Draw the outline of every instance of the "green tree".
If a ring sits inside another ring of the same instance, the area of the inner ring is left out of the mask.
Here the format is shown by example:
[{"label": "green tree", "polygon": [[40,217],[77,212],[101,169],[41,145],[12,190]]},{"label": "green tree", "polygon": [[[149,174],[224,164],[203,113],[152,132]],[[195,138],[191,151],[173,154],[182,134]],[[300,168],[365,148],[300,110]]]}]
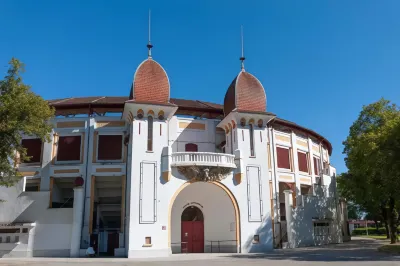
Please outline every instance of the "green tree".
[{"label": "green tree", "polygon": [[367,106],[364,106],[358,118],[350,128],[349,135],[344,143],[344,149],[345,159],[348,171],[340,181],[340,186],[353,202],[359,205],[367,212],[376,213],[383,209],[382,217],[386,217],[390,233],[391,243],[395,243],[397,239],[396,227],[398,216],[396,209],[400,198],[400,180],[399,165],[400,143],[399,137],[400,117],[400,111],[397,106],[384,99],[378,101]]},{"label": "green tree", "polygon": [[21,161],[29,161],[29,157],[26,155],[26,151],[21,144],[21,134],[29,136],[35,136],[45,141],[49,141],[50,133],[52,129],[51,125],[46,122],[54,116],[54,110],[50,108],[47,102],[30,90],[30,86],[24,84],[21,75],[24,70],[24,64],[14,57],[9,62],[9,68],[6,75],[3,80],[0,80],[0,185],[11,186],[18,180],[18,173],[15,168],[14,160],[17,153]]},{"label": "green tree", "polygon": [[349,202],[348,203],[347,207],[348,213],[348,219],[357,220],[361,219],[362,217],[362,213],[359,206],[353,203]]}]

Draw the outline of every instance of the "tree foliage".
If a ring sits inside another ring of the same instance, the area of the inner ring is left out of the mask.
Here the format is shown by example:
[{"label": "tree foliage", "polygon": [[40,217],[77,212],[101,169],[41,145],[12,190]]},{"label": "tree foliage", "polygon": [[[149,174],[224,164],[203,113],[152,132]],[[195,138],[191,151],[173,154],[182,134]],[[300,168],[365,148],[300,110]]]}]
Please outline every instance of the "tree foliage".
[{"label": "tree foliage", "polygon": [[398,107],[387,100],[382,99],[374,103],[364,106],[358,118],[350,128],[350,134],[344,142],[344,153],[346,156],[345,161],[349,172],[344,174],[340,177],[339,186],[344,196],[353,202],[362,207],[364,211],[377,215],[381,215],[389,224],[392,242],[396,242],[396,227],[398,215],[396,211],[400,197],[400,174],[399,169],[400,157],[400,111]]},{"label": "tree foliage", "polygon": [[52,129],[51,125],[46,122],[54,116],[54,110],[50,108],[47,102],[30,90],[30,86],[24,84],[21,75],[24,70],[24,65],[18,59],[12,58],[9,63],[9,68],[6,75],[3,80],[0,80],[0,185],[4,185],[9,186],[14,184],[18,179],[18,175],[13,162],[17,153],[21,161],[29,161],[26,151],[21,144],[21,140],[22,134],[28,136],[34,136],[45,141],[49,141],[49,134]]}]

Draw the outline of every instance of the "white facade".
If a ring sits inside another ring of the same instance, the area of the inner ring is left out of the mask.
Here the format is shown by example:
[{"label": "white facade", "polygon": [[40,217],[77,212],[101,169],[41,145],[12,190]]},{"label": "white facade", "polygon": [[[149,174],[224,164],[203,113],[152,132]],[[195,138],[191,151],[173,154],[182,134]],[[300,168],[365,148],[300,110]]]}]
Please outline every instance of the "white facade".
[{"label": "white facade", "polygon": [[[16,186],[9,188],[0,187],[0,199],[6,200],[0,203],[0,256],[83,256],[88,245],[96,245],[99,254],[132,258],[138,257],[168,256],[173,253],[186,252],[238,252],[242,253],[267,252],[274,248],[286,246],[292,247],[342,242],[342,217],[336,195],[335,169],[330,165],[328,148],[310,134],[305,133],[298,129],[271,123],[275,117],[267,113],[261,114],[241,112],[232,112],[222,120],[214,119],[196,119],[175,115],[176,107],[127,103],[122,117],[55,118],[53,122],[54,128],[50,143],[43,143],[40,163],[19,164],[19,171],[25,176]],[[195,207],[203,213],[200,220],[185,222],[200,222],[205,230],[197,230],[195,234],[202,234],[201,247],[184,248],[183,211]],[[121,135],[121,157],[115,160],[100,159],[99,142],[102,135]],[[63,136],[81,136],[80,156],[73,160],[59,160],[62,154],[57,154],[59,143]],[[279,168],[277,147],[289,149],[289,168]],[[308,172],[301,172],[299,168],[298,152],[306,153]],[[285,187],[292,188],[290,203],[285,198]],[[11,229],[18,227],[28,229],[11,234],[11,239],[7,238]],[[82,188],[73,184],[77,177],[82,177],[84,182]],[[208,177],[209,173],[221,173],[217,179]],[[165,114],[165,119],[158,119],[157,115],[162,110]],[[142,119],[136,115],[138,109],[144,110]],[[149,123],[152,123],[152,137],[148,135]],[[189,175],[192,171],[200,172],[197,178]],[[35,192],[27,188],[32,184],[38,187]],[[316,174],[314,165],[317,161],[320,166]],[[14,242],[16,234],[21,237]],[[307,195],[301,194],[307,190]]]}]

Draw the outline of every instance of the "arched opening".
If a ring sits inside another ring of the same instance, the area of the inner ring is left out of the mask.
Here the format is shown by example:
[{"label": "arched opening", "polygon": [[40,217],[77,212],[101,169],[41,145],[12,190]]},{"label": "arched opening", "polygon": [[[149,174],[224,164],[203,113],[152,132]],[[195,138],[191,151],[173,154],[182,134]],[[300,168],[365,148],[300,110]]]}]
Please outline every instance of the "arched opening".
[{"label": "arched opening", "polygon": [[183,212],[181,217],[181,221],[204,221],[204,219],[202,211],[198,208],[194,206],[189,206],[191,207],[187,207]]},{"label": "arched opening", "polygon": [[198,207],[194,206],[188,206],[183,212],[181,216],[181,253],[204,253],[204,217],[202,211]]},{"label": "arched opening", "polygon": [[187,182],[180,187],[172,197],[170,202],[169,235],[169,243],[172,253],[177,253],[194,252],[183,247],[182,242],[189,242],[182,239],[182,235],[187,232],[184,227],[183,222],[196,222],[203,225],[203,229],[198,225],[201,228],[189,229],[198,232],[203,231],[203,241],[203,251],[195,251],[195,252],[216,253],[233,253],[240,252],[240,218],[239,209],[235,198],[228,188],[219,182]]}]

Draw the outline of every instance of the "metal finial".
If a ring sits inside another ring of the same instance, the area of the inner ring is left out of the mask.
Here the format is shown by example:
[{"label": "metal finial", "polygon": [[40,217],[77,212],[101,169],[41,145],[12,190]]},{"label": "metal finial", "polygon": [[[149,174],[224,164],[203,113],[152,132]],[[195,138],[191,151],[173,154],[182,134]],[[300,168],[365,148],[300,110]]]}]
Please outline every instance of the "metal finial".
[{"label": "metal finial", "polygon": [[151,11],[149,8],[149,13],[148,30],[148,42],[147,46],[148,50],[148,57],[150,58],[152,57],[151,52],[151,50],[153,46],[151,43]]},{"label": "metal finial", "polygon": [[241,63],[241,69],[244,70],[244,59],[245,61],[244,52],[244,44],[243,31],[243,27],[241,24],[241,55],[240,59]]}]

